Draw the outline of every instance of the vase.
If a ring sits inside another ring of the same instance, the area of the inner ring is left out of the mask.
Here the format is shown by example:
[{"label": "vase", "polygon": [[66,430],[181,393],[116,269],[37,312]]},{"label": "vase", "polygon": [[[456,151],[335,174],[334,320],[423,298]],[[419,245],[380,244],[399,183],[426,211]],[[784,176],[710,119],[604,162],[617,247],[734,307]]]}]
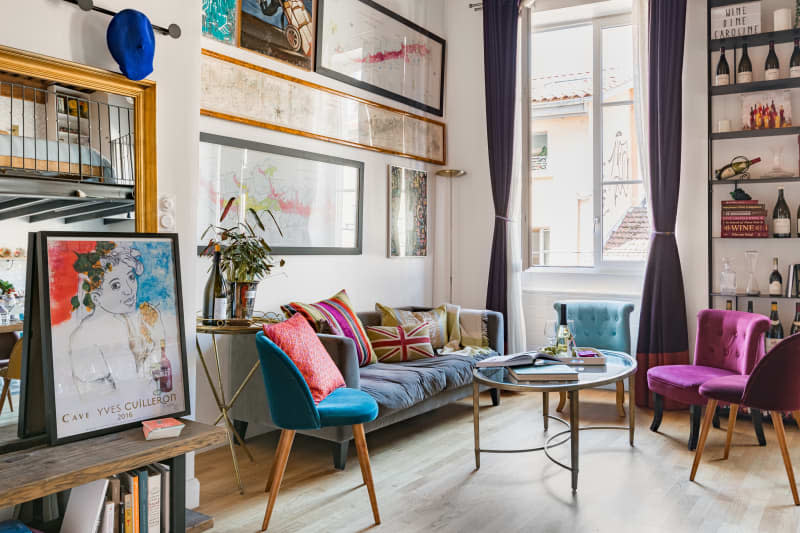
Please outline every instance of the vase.
[{"label": "vase", "polygon": [[244,319],[249,320],[252,318],[255,299],[259,281],[251,281],[249,282],[228,282],[228,317],[231,319]]}]

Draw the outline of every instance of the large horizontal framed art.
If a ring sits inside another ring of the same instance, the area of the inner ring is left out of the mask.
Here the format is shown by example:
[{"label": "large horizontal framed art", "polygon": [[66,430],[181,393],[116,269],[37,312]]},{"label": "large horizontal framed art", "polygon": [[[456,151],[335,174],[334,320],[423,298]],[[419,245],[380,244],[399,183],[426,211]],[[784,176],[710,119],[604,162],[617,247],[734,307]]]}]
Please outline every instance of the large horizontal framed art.
[{"label": "large horizontal framed art", "polygon": [[136,426],[148,419],[189,414],[190,409],[177,234],[57,232],[39,232],[36,249],[42,329],[42,344],[48,433],[53,444],[87,438]]},{"label": "large horizontal framed art", "polygon": [[365,149],[407,157],[439,165],[446,164],[445,124],[441,122],[376,103],[204,49],[201,56],[201,114],[207,116]]},{"label": "large horizontal framed art", "polygon": [[241,0],[241,14],[239,46],[307,70],[312,70],[314,55],[314,8],[315,0]]},{"label": "large horizontal framed art", "polygon": [[389,236],[388,257],[418,257],[427,256],[428,234],[428,225],[427,221],[428,209],[428,173],[425,171],[400,167],[389,165]]},{"label": "large horizontal framed art", "polygon": [[228,199],[234,197],[240,199],[226,218],[226,224],[234,224],[244,216],[249,208],[259,211],[269,209],[273,214],[284,235],[279,234],[274,225],[268,224],[261,232],[275,254],[286,255],[301,255],[360,254],[362,247],[362,223],[364,166],[361,162],[244,140],[200,133],[200,183],[201,197],[209,199],[200,205],[198,216],[198,252],[207,246],[199,238],[210,224],[216,225]]},{"label": "large horizontal framed art", "polygon": [[437,115],[443,116],[443,86],[445,62],[445,40],[438,36],[371,0],[319,0],[316,72]]}]

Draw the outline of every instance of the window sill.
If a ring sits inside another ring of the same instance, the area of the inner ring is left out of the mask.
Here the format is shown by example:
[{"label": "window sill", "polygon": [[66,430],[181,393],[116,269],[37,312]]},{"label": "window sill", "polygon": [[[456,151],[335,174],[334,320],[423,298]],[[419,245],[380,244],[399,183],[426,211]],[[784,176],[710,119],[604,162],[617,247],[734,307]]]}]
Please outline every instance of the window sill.
[{"label": "window sill", "polygon": [[646,267],[646,262],[625,262],[627,263],[607,264],[601,266],[583,267],[549,266],[532,266],[523,271],[523,274],[530,273],[535,274],[570,275],[574,274],[581,275],[599,275],[643,277]]}]

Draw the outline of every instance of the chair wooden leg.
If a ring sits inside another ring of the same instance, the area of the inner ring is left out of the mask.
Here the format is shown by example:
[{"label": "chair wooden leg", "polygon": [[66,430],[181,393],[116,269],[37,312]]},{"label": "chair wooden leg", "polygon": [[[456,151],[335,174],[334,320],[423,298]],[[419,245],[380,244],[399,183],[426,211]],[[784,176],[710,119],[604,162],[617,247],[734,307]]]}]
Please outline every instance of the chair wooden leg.
[{"label": "chair wooden leg", "polygon": [[562,412],[566,404],[567,399],[567,395],[565,391],[560,391],[559,396],[559,401],[558,405],[556,409],[558,412]]},{"label": "chair wooden leg", "polygon": [[354,439],[364,482],[366,484],[373,513],[376,526],[381,523],[378,508],[377,499],[375,493],[373,480],[363,424],[357,424],[353,426]]},{"label": "chair wooden leg", "polygon": [[696,452],[690,476],[690,481],[694,480],[701,458],[706,441],[716,409],[717,404],[717,400],[711,399],[707,403],[705,416],[703,420],[701,432],[699,437],[699,441],[696,448]]},{"label": "chair wooden leg", "polygon": [[689,412],[690,410],[690,434],[688,444],[688,449],[692,451],[696,450],[702,418],[702,405],[690,405]]},{"label": "chair wooden leg", "polygon": [[765,436],[763,431],[762,418],[762,412],[757,409],[751,408],[750,413],[757,439],[760,446],[766,446],[766,441]]},{"label": "chair wooden leg", "polygon": [[795,421],[798,426],[799,429],[800,427],[800,411],[795,411],[791,413]]},{"label": "chair wooden leg", "polygon": [[728,459],[729,455],[729,452],[737,416],[739,405],[737,404],[730,404],[730,408],[728,424],[726,437],[726,441],[724,450],[723,459]]},{"label": "chair wooden leg", "polygon": [[273,467],[273,476],[267,506],[262,524],[261,531],[266,531],[275,503],[284,474],[289,455],[296,431],[292,430],[282,430],[282,433],[275,459]]},{"label": "chair wooden leg", "polygon": [[624,418],[626,415],[624,405],[625,400],[624,381],[621,380],[616,383],[616,404],[619,416]]},{"label": "chair wooden leg", "polygon": [[792,494],[795,505],[800,505],[800,499],[797,490],[791,461],[787,447],[785,431],[782,418],[782,413],[774,411],[770,411],[770,413],[780,447]]},{"label": "chair wooden leg", "polygon": [[663,415],[663,395],[654,392],[654,414],[653,419],[651,423],[650,430],[654,432],[657,432],[661,424]]},{"label": "chair wooden leg", "polygon": [[286,442],[285,442],[287,438],[294,438],[294,434],[290,436],[288,431],[282,430],[279,441],[276,449],[275,456],[272,463],[265,487],[265,493],[269,493],[275,474],[276,470],[276,466],[278,462],[279,453],[282,448],[286,446]]},{"label": "chair wooden leg", "polygon": [[[5,404],[6,397],[8,397],[9,404],[11,404],[11,396],[9,388],[11,381],[9,378],[4,378],[4,383],[2,391],[0,394],[0,412],[1,414]],[[12,404],[11,409],[13,413],[13,406]]]}]

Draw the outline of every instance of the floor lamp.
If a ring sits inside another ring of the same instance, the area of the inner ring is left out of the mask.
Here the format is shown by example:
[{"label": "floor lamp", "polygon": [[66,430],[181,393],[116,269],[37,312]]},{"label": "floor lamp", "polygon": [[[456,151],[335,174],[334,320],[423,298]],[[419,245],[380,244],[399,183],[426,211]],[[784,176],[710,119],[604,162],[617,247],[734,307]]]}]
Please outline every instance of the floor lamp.
[{"label": "floor lamp", "polygon": [[450,243],[449,258],[449,301],[453,304],[453,263],[454,265],[453,244],[454,210],[453,205],[453,183],[454,179],[465,175],[466,171],[458,169],[441,169],[436,172],[437,176],[449,178],[449,239]]}]

